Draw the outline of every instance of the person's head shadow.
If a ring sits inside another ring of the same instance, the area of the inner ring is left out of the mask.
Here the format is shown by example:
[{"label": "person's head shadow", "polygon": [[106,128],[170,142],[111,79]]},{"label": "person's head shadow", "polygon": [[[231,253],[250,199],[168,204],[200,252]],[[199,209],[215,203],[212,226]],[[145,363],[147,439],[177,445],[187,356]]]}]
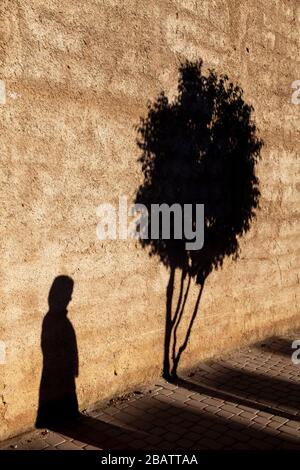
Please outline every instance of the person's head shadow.
[{"label": "person's head shadow", "polygon": [[72,299],[73,288],[74,286],[74,281],[70,277],[61,275],[55,278],[50,289],[48,297],[49,314],[54,315],[63,316],[67,314],[67,307]]},{"label": "person's head shadow", "polygon": [[67,308],[72,296],[74,282],[70,277],[62,275],[55,278],[50,289],[48,299],[49,309],[43,320],[41,338],[41,346],[43,357],[43,366],[39,394],[39,404],[36,422],[36,427],[51,427],[56,423],[61,422],[74,417],[78,415],[78,404],[77,400],[75,379],[78,375],[78,354],[76,337],[74,329],[71,322],[67,317],[68,312]]}]

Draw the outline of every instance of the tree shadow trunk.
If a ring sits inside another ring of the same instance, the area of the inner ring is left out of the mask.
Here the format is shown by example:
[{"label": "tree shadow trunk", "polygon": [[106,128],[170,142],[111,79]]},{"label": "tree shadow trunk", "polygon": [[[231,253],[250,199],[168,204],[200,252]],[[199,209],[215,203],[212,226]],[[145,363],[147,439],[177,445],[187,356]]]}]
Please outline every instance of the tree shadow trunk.
[{"label": "tree shadow trunk", "polygon": [[[202,282],[190,320],[184,339],[177,351],[176,350],[178,329],[182,320],[191,284],[191,276],[184,270],[182,269],[179,293],[176,308],[174,314],[172,306],[173,304],[175,277],[176,268],[172,267],[167,288],[166,301],[166,314],[165,329],[164,348],[163,371],[163,377],[167,380],[174,380],[177,376],[177,371],[180,359],[188,344],[192,329],[198,310],[204,286],[204,281]],[[184,285],[187,275],[188,279],[186,285]]]}]

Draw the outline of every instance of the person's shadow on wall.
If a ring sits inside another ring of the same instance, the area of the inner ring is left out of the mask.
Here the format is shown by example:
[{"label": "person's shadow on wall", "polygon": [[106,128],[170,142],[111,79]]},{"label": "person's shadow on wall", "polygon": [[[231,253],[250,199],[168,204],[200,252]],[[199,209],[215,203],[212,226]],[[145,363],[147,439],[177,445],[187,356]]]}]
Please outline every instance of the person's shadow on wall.
[{"label": "person's shadow on wall", "polygon": [[45,316],[42,324],[41,345],[43,357],[43,366],[39,394],[39,404],[36,422],[36,428],[52,427],[56,423],[71,419],[78,415],[78,404],[77,400],[75,379],[78,375],[78,352],[75,331],[71,323],[67,316],[68,312],[67,308],[72,296],[74,282],[70,277],[61,275],[55,278],[51,287],[48,298],[49,310]]},{"label": "person's shadow on wall", "polygon": [[120,434],[119,426],[79,413],[75,380],[79,373],[77,344],[75,332],[71,322],[67,317],[68,312],[67,307],[72,298],[74,282],[70,277],[61,275],[54,279],[48,296],[49,310],[45,316],[42,324],[41,345],[43,357],[43,366],[39,394],[39,402],[37,416],[35,424],[37,428],[45,428],[66,435],[73,439],[98,448],[123,448],[128,445],[128,438],[133,441],[144,435],[138,430],[123,429],[120,437],[115,436]]}]

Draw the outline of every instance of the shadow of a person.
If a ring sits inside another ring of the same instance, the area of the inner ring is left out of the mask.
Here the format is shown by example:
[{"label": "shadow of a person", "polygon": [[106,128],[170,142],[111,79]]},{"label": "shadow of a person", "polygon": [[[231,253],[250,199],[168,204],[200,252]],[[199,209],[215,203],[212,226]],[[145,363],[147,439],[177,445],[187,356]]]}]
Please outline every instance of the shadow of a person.
[{"label": "shadow of a person", "polygon": [[41,428],[46,427],[50,427],[58,423],[74,418],[79,415],[75,379],[78,375],[78,352],[75,332],[71,322],[67,317],[68,312],[67,307],[72,297],[74,282],[70,277],[62,275],[55,278],[51,287],[48,298],[49,310],[45,316],[42,324],[41,345],[43,357],[43,366],[39,394],[39,404],[36,422],[36,427]]}]

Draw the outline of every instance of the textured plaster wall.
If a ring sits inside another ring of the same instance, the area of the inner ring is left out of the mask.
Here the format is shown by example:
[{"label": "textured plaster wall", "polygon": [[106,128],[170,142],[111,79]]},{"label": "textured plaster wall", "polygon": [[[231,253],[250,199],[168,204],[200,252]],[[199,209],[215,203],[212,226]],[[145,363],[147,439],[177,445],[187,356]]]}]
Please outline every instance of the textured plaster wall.
[{"label": "textured plaster wall", "polygon": [[42,319],[46,312],[48,291],[55,276],[65,273],[74,279],[75,285],[69,315],[77,335],[79,354],[79,373],[77,391],[81,407],[124,391],[159,375],[162,361],[167,271],[154,259],[150,259],[135,241],[99,242],[96,237],[96,207],[102,202],[117,203],[120,193],[133,197],[142,177],[138,159],[135,124],[146,113],[147,100],[153,100],[163,88],[170,98],[176,93],[177,70],[181,60],[202,58],[206,69],[212,66],[219,73],[226,73],[244,89],[246,101],[254,105],[256,124],[265,143],[258,171],[261,184],[261,209],[249,233],[241,242],[241,256],[237,262],[226,260],[223,269],[208,277],[188,349],[183,356],[182,367],[192,366],[199,360],[273,333],[278,333],[299,321],[300,219],[300,157],[299,140],[300,107],[291,103],[291,83],[300,77],[300,5],[298,0],[87,0],[80,2],[73,0],[0,0],[0,78],[5,87],[6,100],[0,100],[1,198],[1,218],[0,339],[6,346],[5,364],[0,364],[0,439],[22,431],[33,425],[36,415],[42,360],[40,341]]}]

